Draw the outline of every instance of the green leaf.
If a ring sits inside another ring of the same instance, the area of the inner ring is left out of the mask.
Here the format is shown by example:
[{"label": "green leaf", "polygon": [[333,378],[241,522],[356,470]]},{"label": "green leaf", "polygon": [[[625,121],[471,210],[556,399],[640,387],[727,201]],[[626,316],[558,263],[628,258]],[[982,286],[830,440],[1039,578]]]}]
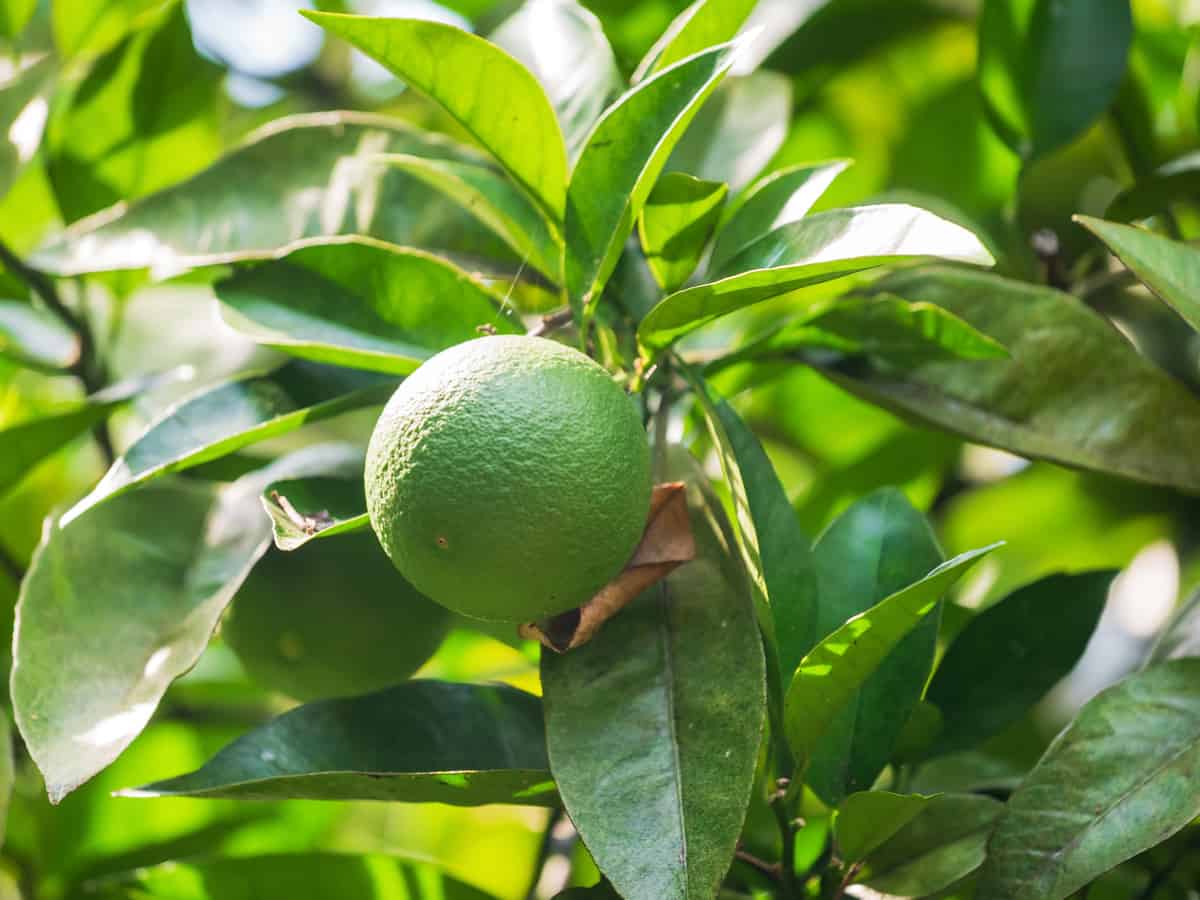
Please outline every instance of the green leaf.
[{"label": "green leaf", "polygon": [[909,897],[926,897],[946,889],[978,869],[985,859],[987,838],[993,824],[1005,808],[1000,801],[980,794],[950,794],[933,797],[916,818],[867,857],[867,875],[860,880],[875,890],[890,895]]},{"label": "green leaf", "polygon": [[1076,216],[1075,220],[1099,237],[1130,271],[1164,302],[1174,310],[1195,330],[1200,331],[1200,251],[1182,242],[1171,240],[1142,228],[1118,224],[1086,216]]},{"label": "green leaf", "polygon": [[726,44],[695,56],[661,72],[624,95],[600,119],[580,155],[569,185],[565,220],[566,260],[566,286],[577,315],[594,306],[671,152],[701,106],[734,62],[736,44]]},{"label": "green leaf", "polygon": [[1200,200],[1200,152],[1193,152],[1163,165],[1153,172],[1141,178],[1131,187],[1121,192],[1110,204],[1105,212],[1105,218],[1122,222],[1150,218],[1168,211],[1176,202]]},{"label": "green leaf", "polygon": [[374,18],[302,10],[303,15],[367,53],[412,86],[427,94],[461,124],[557,222],[563,220],[568,170],[564,139],[549,99],[531,72],[494,44],[453,26],[427,20]]},{"label": "green leaf", "polygon": [[834,833],[841,859],[847,863],[859,862],[882,845],[922,812],[934,798],[915,794],[906,795],[882,791],[864,791],[848,795],[838,806],[833,821]]},{"label": "green leaf", "polygon": [[364,454],[360,447],[342,444],[310,447],[311,459],[301,472],[295,466],[287,479],[271,483],[263,490],[262,503],[272,522],[275,544],[280,550],[289,551],[298,549],[313,539],[336,536],[369,527],[363,481]]},{"label": "green leaf", "polygon": [[139,198],[194,174],[213,161],[222,149],[217,103],[221,89],[221,69],[196,54],[182,3],[166,7],[160,25],[137,32],[100,59],[70,100],[68,108],[55,116],[50,126],[48,170],[64,220],[71,222],[123,200]]},{"label": "green leaf", "polygon": [[1010,799],[989,840],[988,857],[978,878],[977,900],[1061,900],[1116,865],[1164,841],[1200,815],[1200,667],[1200,659],[1169,661],[1128,678],[1094,697],[1059,736]]},{"label": "green leaf", "polygon": [[268,374],[247,376],[195,394],[165,412],[119,458],[92,491],[61,518],[67,525],[87,510],[152,479],[207,462],[264,439],[285,434],[307,424],[354,409],[383,404],[395,387],[395,380],[360,373],[332,370],[303,363],[290,363]]},{"label": "green leaf", "polygon": [[1105,112],[1116,97],[1125,72],[1133,28],[1129,0],[986,0],[979,21],[979,83],[990,115],[1001,136],[1024,158],[1038,158],[1072,141]]},{"label": "green leaf", "polygon": [[562,256],[561,240],[530,200],[506,177],[486,165],[400,154],[380,157],[383,162],[404,171],[434,188],[495,233],[523,260],[529,260],[531,265],[552,281],[561,280]]},{"label": "green leaf", "polygon": [[274,121],[248,137],[245,142],[196,177],[133,204],[84,220],[39,250],[30,260],[38,267],[57,275],[148,269],[157,277],[167,277],[197,267],[273,257],[280,249],[304,238],[350,233],[370,236],[396,244],[457,253],[489,253],[495,248],[471,216],[441,200],[441,194],[409,175],[378,162],[379,154],[398,153],[475,162],[480,158],[446,139],[423,133],[395,119],[349,111],[295,116]]},{"label": "green leaf", "polygon": [[785,710],[788,740],[802,765],[808,761],[840,712],[893,650],[937,605],[944,594],[969,568],[999,544],[962,554],[939,566],[918,582],[893,594],[867,611],[855,617],[824,639],[804,658],[788,691]]},{"label": "green leaf", "polygon": [[676,17],[639,65],[632,78],[634,84],[688,57],[714,46],[732,40],[745,23],[758,0],[696,0]]},{"label": "green leaf", "polygon": [[547,762],[540,701],[534,696],[504,685],[473,685],[415,679],[367,696],[312,702],[285,713],[232,742],[196,772],[122,792],[125,796],[148,797],[182,796],[251,799],[385,800],[392,802],[435,802],[468,807],[492,803],[553,804],[557,798]]},{"label": "green leaf", "polygon": [[242,269],[215,286],[221,317],[228,326],[260,343],[304,359],[398,375],[408,375],[435,352],[478,336],[480,326],[489,326],[504,334],[524,330],[499,311],[505,302],[475,278],[453,264],[423,251],[395,247],[368,239],[349,236],[296,246],[277,260]]},{"label": "green leaf", "polygon": [[168,482],[154,484],[97,509],[67,527],[49,520],[21,591],[17,612],[11,688],[16,722],[31,755],[43,775],[53,804],[111,763],[143,729],[170,682],[196,664],[230,598],[271,541],[266,521],[257,510],[258,472],[227,488]]},{"label": "green leaf", "polygon": [[730,539],[716,518],[720,513],[689,474],[689,503],[698,556],[646,592],[607,624],[590,643],[561,655],[543,654],[542,671],[549,756],[564,804],[598,866],[621,895],[632,900],[711,899],[730,864],[749,801],[764,716],[764,665],[758,632],[744,574],[731,555]]},{"label": "green leaf", "polygon": [[712,271],[721,271],[729,261],[771,231],[802,219],[836,179],[850,164],[846,159],[815,165],[799,165],[783,169],[761,180],[751,188],[718,232],[709,266]]},{"label": "green leaf", "polygon": [[1200,591],[1195,591],[1176,613],[1167,627],[1163,629],[1146,661],[1147,666],[1173,659],[1200,656]]},{"label": "green leaf", "polygon": [[80,349],[77,336],[58,317],[46,310],[20,302],[0,301],[0,355],[28,367],[51,373],[67,370],[78,362]]},{"label": "green leaf", "polygon": [[346,855],[330,853],[309,853],[210,859],[192,863],[171,862],[89,883],[88,895],[101,900],[255,900],[348,900],[491,900],[490,895],[450,877],[433,864],[378,855]]},{"label": "green leaf", "polygon": [[621,92],[624,86],[612,50],[599,19],[575,0],[528,0],[492,33],[490,39],[522,63],[532,72],[548,95],[563,133],[570,158],[576,157],[596,121],[601,117],[610,100]]},{"label": "green leaf", "polygon": [[684,173],[668,172],[661,177],[648,198],[638,222],[640,239],[649,266],[660,286],[667,290],[675,290],[685,282],[693,273],[714,230],[728,191],[727,185],[697,179]]},{"label": "green leaf", "polygon": [[[761,71],[740,77],[729,77],[718,86],[673,151],[667,166],[671,170],[687,171],[707,180],[727,183],[734,192],[740,190],[751,182],[771,160],[783,144],[789,131],[792,106],[791,80],[775,72]],[[739,52],[736,68],[745,69],[745,55]],[[755,41],[750,39],[746,52],[752,52]]]},{"label": "green leaf", "polygon": [[11,39],[16,38],[23,30],[37,7],[37,0],[0,0],[0,37]]},{"label": "green leaf", "polygon": [[942,734],[927,754],[934,755],[970,749],[1014,723],[1076,666],[1103,611],[1115,571],[1070,575],[1056,575],[1026,586],[973,618],[948,649],[930,685],[927,697],[942,712]]},{"label": "green leaf", "polygon": [[[48,108],[47,92],[57,71],[57,64],[52,56],[46,54],[19,68],[9,77],[0,83],[0,198],[8,192],[25,166],[33,158],[41,144]],[[3,16],[4,0],[0,0],[0,20]]]},{"label": "green leaf", "polygon": [[1192,491],[1200,490],[1200,459],[1189,448],[1200,445],[1200,405],[1185,387],[1144,358],[1106,321],[1070,294],[984,274],[943,267],[890,276],[872,289],[940,306],[1008,348],[1010,360],[935,362],[902,372],[878,370],[868,359],[821,367],[834,382],[877,404],[971,439],[1015,453]]},{"label": "green leaf", "polygon": [[[818,540],[812,552],[817,575],[817,617],[813,630],[817,639],[825,639],[891,595],[915,583],[945,560],[928,522],[897,489],[888,488],[864,497],[839,516]],[[911,632],[902,636],[855,689],[847,692],[828,729],[810,749],[807,782],[821,799],[832,806],[850,793],[869,789],[887,764],[916,705],[933,666],[940,613],[912,623]],[[811,663],[806,659],[787,673],[787,684],[795,684],[795,673]],[[812,644],[803,650],[806,656],[813,651]]]},{"label": "green leaf", "polygon": [[873,268],[928,257],[938,257],[983,265],[991,265],[994,260],[972,232],[918,208],[897,204],[883,204],[820,213],[775,229],[732,258],[718,274],[721,280],[684,289],[665,298],[641,321],[638,338],[650,350],[661,350],[681,337],[734,311],[796,290]]},{"label": "green leaf", "polygon": [[0,710],[0,847],[4,843],[8,814],[13,794],[16,777],[12,731],[8,713]]},{"label": "green leaf", "polygon": [[50,6],[55,46],[62,57],[101,53],[109,48],[127,34],[145,26],[167,3],[162,0],[57,0]]}]

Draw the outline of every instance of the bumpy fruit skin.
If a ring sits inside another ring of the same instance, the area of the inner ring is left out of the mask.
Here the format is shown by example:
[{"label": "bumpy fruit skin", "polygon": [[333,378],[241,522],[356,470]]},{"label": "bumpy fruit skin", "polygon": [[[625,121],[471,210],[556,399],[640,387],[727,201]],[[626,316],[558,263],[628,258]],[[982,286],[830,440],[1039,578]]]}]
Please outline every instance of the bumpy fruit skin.
[{"label": "bumpy fruit skin", "polygon": [[290,554],[271,550],[254,569],[234,599],[221,632],[255,682],[300,700],[361,695],[401,682],[410,676],[436,651],[450,626],[452,618],[446,610],[428,600],[399,576],[369,531],[316,541]]},{"label": "bumpy fruit skin", "polygon": [[519,336],[489,336],[454,346],[426,362],[397,389],[378,421],[368,449],[365,479],[369,517],[384,549],[403,575],[431,599],[469,617],[519,623],[566,611],[582,604],[624,568],[644,529],[651,488],[649,447],[634,403],[600,366],[579,352],[549,340]]}]

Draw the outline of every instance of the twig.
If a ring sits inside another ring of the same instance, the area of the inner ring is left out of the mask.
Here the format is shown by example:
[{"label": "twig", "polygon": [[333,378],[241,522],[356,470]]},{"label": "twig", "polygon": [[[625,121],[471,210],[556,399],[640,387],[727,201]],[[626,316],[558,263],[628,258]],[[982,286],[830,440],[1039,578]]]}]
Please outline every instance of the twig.
[{"label": "twig", "polygon": [[773,883],[778,884],[780,880],[780,866],[778,863],[772,864],[753,855],[739,847],[735,852],[736,858],[770,879]]},{"label": "twig", "polygon": [[846,890],[858,875],[862,867],[862,863],[853,863],[847,870],[843,878],[836,889],[831,900],[842,900]]},{"label": "twig", "polygon": [[784,900],[798,900],[801,895],[795,872],[795,827],[787,812],[786,792],[781,796],[778,791],[772,795],[770,805],[775,815],[780,832],[782,847],[781,860],[779,865],[781,894]]},{"label": "twig", "polygon": [[528,336],[539,337],[570,324],[573,320],[573,312],[569,309],[564,309],[552,314],[543,316],[538,324],[528,332]]},{"label": "twig", "polygon": [[557,837],[555,833],[563,822],[569,821],[564,809],[560,807],[552,810],[543,834],[534,866],[529,887],[526,893],[527,900],[538,900],[538,888],[543,878],[548,862],[556,856],[565,856],[569,854],[577,837],[573,829],[570,838],[566,840]]},{"label": "twig", "polygon": [[0,567],[13,581],[16,585],[20,585],[23,580],[26,573],[25,569],[2,543],[0,543]]}]

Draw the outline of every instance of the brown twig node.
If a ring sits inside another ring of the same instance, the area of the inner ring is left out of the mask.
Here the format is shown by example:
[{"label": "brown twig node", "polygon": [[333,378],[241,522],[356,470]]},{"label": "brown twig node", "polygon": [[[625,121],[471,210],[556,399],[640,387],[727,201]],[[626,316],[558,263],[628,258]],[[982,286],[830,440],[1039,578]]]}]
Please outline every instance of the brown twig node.
[{"label": "brown twig node", "polygon": [[653,490],[645,529],[641,540],[623,571],[583,606],[546,620],[521,625],[518,630],[522,637],[539,641],[544,646],[560,654],[590,641],[602,626],[641,593],[684,563],[694,559],[696,551],[686,501],[686,486],[682,481],[656,485]]}]

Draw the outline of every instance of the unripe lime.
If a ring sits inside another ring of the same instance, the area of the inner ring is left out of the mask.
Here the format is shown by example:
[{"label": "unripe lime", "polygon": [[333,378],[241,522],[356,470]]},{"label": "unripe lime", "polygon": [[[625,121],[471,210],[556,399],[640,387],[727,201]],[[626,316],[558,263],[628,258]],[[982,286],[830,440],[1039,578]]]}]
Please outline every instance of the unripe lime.
[{"label": "unripe lime", "polygon": [[378,690],[405,680],[435,652],[451,624],[448,612],[425,598],[399,576],[369,532],[344,535],[316,541],[290,554],[271,550],[256,566],[234,599],[221,632],[250,675],[259,684],[301,700],[358,695]]},{"label": "unripe lime", "polygon": [[433,357],[402,383],[383,411],[369,444],[365,475],[368,512],[381,544],[403,576],[433,600],[467,616],[518,623],[562,612],[584,603],[624,568],[644,529],[651,488],[648,444],[640,417],[632,401],[603,368],[582,353],[549,340],[518,336],[490,336],[460,344]]}]

